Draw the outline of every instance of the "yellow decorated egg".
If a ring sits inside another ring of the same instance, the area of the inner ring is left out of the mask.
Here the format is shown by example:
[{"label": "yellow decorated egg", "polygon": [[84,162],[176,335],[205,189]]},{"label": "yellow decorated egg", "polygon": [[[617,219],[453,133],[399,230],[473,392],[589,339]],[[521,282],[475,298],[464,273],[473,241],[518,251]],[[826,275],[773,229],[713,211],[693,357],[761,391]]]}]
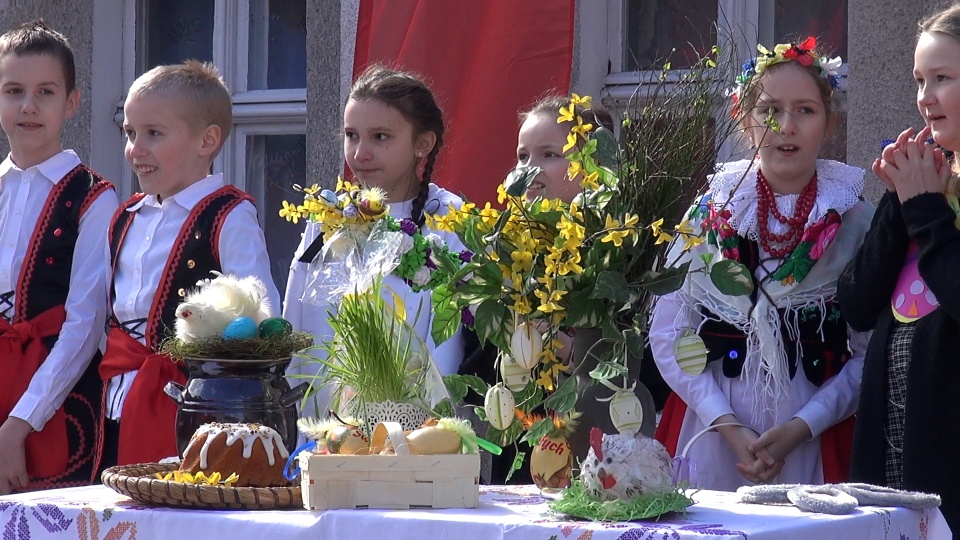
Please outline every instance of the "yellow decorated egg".
[{"label": "yellow decorated egg", "polygon": [[708,351],[703,341],[697,333],[692,330],[685,330],[675,344],[675,354],[676,360],[682,370],[690,376],[696,376],[702,373],[706,367]]},{"label": "yellow decorated egg", "polygon": [[536,366],[539,361],[540,355],[543,350],[543,343],[541,335],[534,322],[525,322],[518,326],[511,338],[511,355],[519,365],[529,370]]},{"label": "yellow decorated egg", "polygon": [[484,410],[491,426],[501,431],[510,426],[514,420],[515,399],[511,391],[505,387],[502,383],[498,384],[489,388],[485,396]]},{"label": "yellow decorated egg", "polygon": [[501,359],[500,364],[500,371],[503,384],[510,390],[514,392],[520,392],[528,385],[531,380],[531,370],[520,365],[509,355],[504,354]]}]

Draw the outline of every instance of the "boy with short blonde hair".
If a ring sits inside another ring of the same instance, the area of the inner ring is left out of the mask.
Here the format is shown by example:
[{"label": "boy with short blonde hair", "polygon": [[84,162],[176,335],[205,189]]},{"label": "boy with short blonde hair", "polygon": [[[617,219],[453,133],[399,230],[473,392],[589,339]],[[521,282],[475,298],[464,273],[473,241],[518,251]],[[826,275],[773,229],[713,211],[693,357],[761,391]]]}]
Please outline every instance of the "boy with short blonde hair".
[{"label": "boy with short blonde hair", "polygon": [[137,176],[143,191],[121,205],[110,226],[108,256],[112,267],[111,308],[107,347],[99,372],[107,384],[104,466],[156,461],[179,454],[175,434],[176,405],[162,390],[167,382],[186,382],[184,367],[157,353],[160,343],[175,325],[175,310],[185,293],[213,271],[260,278],[267,287],[271,306],[279,306],[279,296],[271,276],[265,242],[251,198],[233,186],[225,185],[222,174],[208,174],[215,156],[220,150],[232,126],[230,93],[211,64],[191,61],[181,64],[155,67],[132,84],[124,106],[125,156]]},{"label": "boy with short blonde hair", "polygon": [[112,185],[82,164],[75,152],[62,149],[62,126],[76,111],[81,97],[75,86],[75,63],[68,39],[37,19],[0,35],[0,122],[10,145],[10,153],[0,165],[0,373],[0,490],[1,495],[12,491],[91,484],[96,474],[95,446],[99,436],[102,384],[91,360],[97,353],[106,314],[106,261],[102,258],[104,235],[118,202]]}]

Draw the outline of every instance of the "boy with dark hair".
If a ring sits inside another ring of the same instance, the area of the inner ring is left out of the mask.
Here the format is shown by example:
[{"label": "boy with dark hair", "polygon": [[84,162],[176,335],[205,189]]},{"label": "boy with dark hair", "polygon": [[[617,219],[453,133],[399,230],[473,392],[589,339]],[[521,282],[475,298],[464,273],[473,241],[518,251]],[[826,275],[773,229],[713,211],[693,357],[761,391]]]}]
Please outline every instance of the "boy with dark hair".
[{"label": "boy with dark hair", "polygon": [[118,203],[112,185],[82,164],[74,151],[63,150],[61,136],[63,125],[77,110],[81,94],[75,87],[74,57],[67,39],[38,20],[21,25],[0,36],[0,124],[10,144],[10,153],[0,165],[0,370],[5,374],[0,381],[0,495],[14,491],[90,484],[96,477],[95,449],[99,436],[102,385],[91,360],[97,354],[106,315],[106,262],[102,256],[105,232]]}]

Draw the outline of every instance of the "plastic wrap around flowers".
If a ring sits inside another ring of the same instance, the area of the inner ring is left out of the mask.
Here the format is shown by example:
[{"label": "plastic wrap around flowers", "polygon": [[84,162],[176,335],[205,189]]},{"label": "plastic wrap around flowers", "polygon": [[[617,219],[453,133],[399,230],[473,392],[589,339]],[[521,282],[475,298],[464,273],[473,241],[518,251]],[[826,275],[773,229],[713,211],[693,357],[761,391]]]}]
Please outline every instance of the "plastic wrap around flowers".
[{"label": "plastic wrap around flowers", "polygon": [[392,274],[403,280],[416,292],[432,289],[450,280],[451,275],[458,271],[463,263],[471,260],[472,252],[453,252],[437,234],[424,234],[411,219],[397,219],[389,215],[385,192],[378,187],[364,188],[338,178],[336,192],[314,186],[306,188],[293,186],[304,193],[304,201],[299,207],[284,200],[280,215],[295,223],[301,218],[318,223],[323,237],[323,246],[318,264],[312,265],[307,281],[303,300],[314,304],[326,304],[340,299],[348,292],[368,289],[376,276]]}]

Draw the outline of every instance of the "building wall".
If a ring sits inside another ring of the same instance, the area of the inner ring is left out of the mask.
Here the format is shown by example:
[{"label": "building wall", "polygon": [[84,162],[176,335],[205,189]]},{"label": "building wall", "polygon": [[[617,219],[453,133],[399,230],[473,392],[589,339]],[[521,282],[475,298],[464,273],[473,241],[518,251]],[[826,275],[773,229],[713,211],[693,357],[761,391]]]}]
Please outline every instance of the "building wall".
[{"label": "building wall", "polygon": [[[83,161],[89,162],[93,137],[93,111],[91,99],[92,91],[92,70],[94,42],[93,38],[94,0],[14,0],[7,2],[7,8],[0,10],[0,29],[4,30],[35,18],[43,18],[49,26],[59,31],[68,37],[74,51],[77,76],[77,87],[81,92],[82,99],[77,113],[74,118],[65,125],[63,140],[65,146],[74,149]],[[5,137],[0,137],[0,155],[5,156],[10,151]]]},{"label": "building wall", "polygon": [[[848,0],[849,63],[852,67],[849,76],[850,90],[848,95],[847,162],[868,169],[879,153],[882,140],[895,138],[905,127],[922,127],[922,120],[916,108],[916,84],[912,77],[913,51],[918,20],[940,7],[945,2],[934,0],[918,0],[912,3],[900,0]],[[866,197],[876,201],[885,189],[872,174],[868,172],[865,191]]]}]

